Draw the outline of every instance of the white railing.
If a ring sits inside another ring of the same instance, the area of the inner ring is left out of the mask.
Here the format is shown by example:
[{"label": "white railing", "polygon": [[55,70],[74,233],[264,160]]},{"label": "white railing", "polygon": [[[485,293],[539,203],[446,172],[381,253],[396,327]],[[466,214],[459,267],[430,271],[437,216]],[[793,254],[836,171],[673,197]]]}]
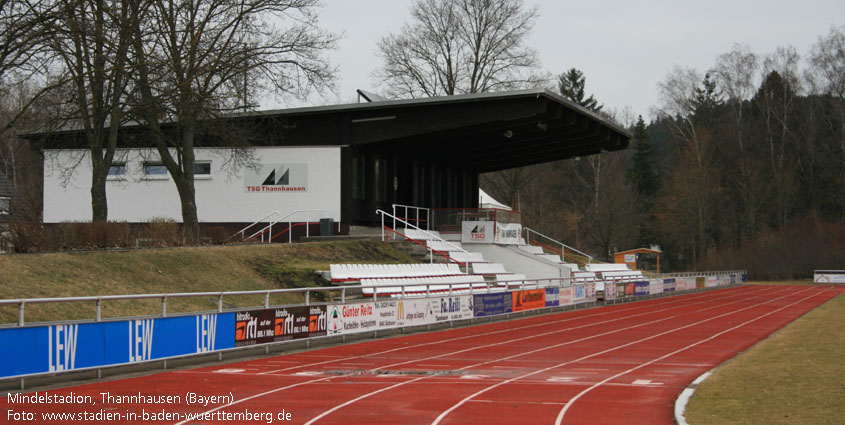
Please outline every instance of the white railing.
[{"label": "white railing", "polygon": [[254,226],[258,225],[260,223],[266,222],[270,220],[270,218],[280,214],[280,211],[274,211],[246,226],[242,229],[231,236],[225,241],[227,241],[240,234],[242,241],[246,240],[245,233],[246,231]]},{"label": "white railing", "polygon": [[[437,240],[448,246],[453,247],[455,252],[462,252],[467,253],[466,250],[430,232],[382,210],[377,209],[375,213],[381,216],[381,231],[382,241],[386,242],[389,235],[386,235],[386,231],[394,233],[425,247],[429,252],[430,262],[433,263],[434,255],[440,255],[449,260],[462,265],[466,263],[454,259],[449,256],[447,252],[438,251],[403,234],[396,231],[396,227],[395,223],[398,222],[405,225],[405,229],[414,229],[422,232],[432,238],[431,240]],[[385,217],[393,219],[394,225],[391,229],[385,225]]]},{"label": "white railing", "polygon": [[[396,204],[392,204],[392,211],[394,218],[393,228],[396,229],[396,219],[397,217],[409,222],[413,220],[418,228],[422,227],[419,224],[421,221],[425,223],[425,230],[430,230],[431,212],[430,208],[421,207]],[[400,217],[397,210],[402,210],[402,216]],[[425,218],[421,218],[421,213],[424,213]],[[410,217],[413,212],[414,218]]]},{"label": "white railing", "polygon": [[588,264],[591,264],[593,257],[581,251],[569,246],[550,237],[534,230],[526,227],[522,229],[526,234],[525,238],[526,244],[531,245],[531,235],[539,236],[554,244],[560,246],[560,251],[561,261],[565,261],[564,253],[566,249],[577,253],[584,256],[588,259]]},{"label": "white railing", "polygon": [[292,226],[295,221],[292,219],[295,215],[305,213],[306,238],[310,236],[311,213],[315,212],[319,212],[319,218],[322,218],[323,209],[306,209],[304,210],[295,210],[283,217],[271,222],[263,228],[246,238],[247,239],[251,239],[260,236],[260,241],[270,243],[277,235],[273,235],[272,232],[273,226],[281,222],[287,222],[288,226],[286,230],[279,234],[287,232],[289,237],[289,243],[292,243]]}]

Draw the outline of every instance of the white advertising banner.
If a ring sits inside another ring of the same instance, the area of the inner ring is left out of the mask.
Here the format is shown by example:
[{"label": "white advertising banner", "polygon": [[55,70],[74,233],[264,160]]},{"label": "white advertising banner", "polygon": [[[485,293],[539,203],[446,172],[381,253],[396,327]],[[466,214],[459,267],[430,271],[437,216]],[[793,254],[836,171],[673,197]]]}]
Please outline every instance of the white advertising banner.
[{"label": "white advertising banner", "polygon": [[433,315],[433,321],[438,322],[453,320],[459,320],[473,318],[473,296],[468,295],[463,296],[441,297],[428,300],[429,304],[429,310]]},{"label": "white advertising banner", "polygon": [[569,305],[573,303],[573,287],[564,287],[560,289],[559,300],[560,305]]},{"label": "white advertising banner", "polygon": [[493,221],[464,221],[462,224],[462,234],[461,243],[494,243],[494,231],[495,225]]},{"label": "white advertising banner", "polygon": [[398,326],[415,326],[427,324],[434,322],[435,316],[429,307],[430,300],[422,299],[397,300],[397,313],[399,318],[398,322]]},{"label": "white advertising banner", "polygon": [[663,292],[663,279],[653,279],[649,280],[649,294],[659,294]]},{"label": "white advertising banner", "polygon": [[522,226],[518,223],[504,223],[496,222],[496,228],[495,243],[500,244],[510,244],[519,245],[523,244],[523,239],[521,235],[522,231]]},{"label": "white advertising banner", "polygon": [[716,276],[710,276],[706,278],[706,287],[714,287],[719,285],[719,278]]},{"label": "white advertising banner", "polygon": [[398,327],[398,301],[384,301],[383,302],[336,305],[328,307],[328,335],[363,332]]},{"label": "white advertising banner", "polygon": [[814,274],[814,283],[845,283],[845,271],[816,271]]}]

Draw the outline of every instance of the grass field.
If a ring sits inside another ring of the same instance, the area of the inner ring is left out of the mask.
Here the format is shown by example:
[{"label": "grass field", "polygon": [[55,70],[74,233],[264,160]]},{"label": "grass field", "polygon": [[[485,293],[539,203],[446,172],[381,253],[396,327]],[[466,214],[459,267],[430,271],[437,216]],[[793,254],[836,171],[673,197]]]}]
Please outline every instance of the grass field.
[{"label": "grass field", "polygon": [[[0,256],[0,299],[191,292],[233,291],[325,286],[324,282],[315,274],[314,270],[328,270],[331,263],[405,263],[417,262],[402,252],[375,241],[346,241],[320,243],[226,246],[137,250],[114,252],[35,254]],[[26,306],[26,322],[52,320],[86,319],[95,318],[95,303],[33,304]],[[156,314],[161,312],[161,299],[145,301],[112,301],[103,304],[103,317]],[[168,299],[168,312],[204,311],[216,308],[216,298]],[[263,305],[264,295],[225,298],[226,307],[242,307]],[[17,322],[17,306],[0,306],[0,324]],[[270,302],[275,305],[302,302],[302,295],[273,295]]]},{"label": "grass field", "polygon": [[767,424],[834,425],[845,423],[845,325],[845,296],[841,295],[803,317],[741,355],[719,367],[716,372],[700,385],[687,406],[686,419],[692,425]]}]

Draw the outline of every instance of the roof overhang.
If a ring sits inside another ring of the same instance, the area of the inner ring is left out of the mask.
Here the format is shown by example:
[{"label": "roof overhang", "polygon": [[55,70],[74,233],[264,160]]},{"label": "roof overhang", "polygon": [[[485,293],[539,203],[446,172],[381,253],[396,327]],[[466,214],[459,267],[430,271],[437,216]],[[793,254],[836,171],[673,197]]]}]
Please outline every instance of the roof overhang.
[{"label": "roof overhang", "polygon": [[[198,139],[196,146],[225,146],[226,138],[219,135],[221,131],[239,127],[241,137],[247,127],[252,135],[238,143],[259,146],[351,146],[359,149],[384,153],[411,154],[416,158],[456,165],[479,172],[489,172],[627,148],[631,136],[628,132],[606,119],[548,90],[531,90],[485,93],[417,99],[395,100],[232,114],[212,120]],[[84,136],[78,129],[32,133],[25,137],[40,140],[42,149],[84,148]],[[126,125],[121,128],[120,147],[150,146],[140,125]]]}]

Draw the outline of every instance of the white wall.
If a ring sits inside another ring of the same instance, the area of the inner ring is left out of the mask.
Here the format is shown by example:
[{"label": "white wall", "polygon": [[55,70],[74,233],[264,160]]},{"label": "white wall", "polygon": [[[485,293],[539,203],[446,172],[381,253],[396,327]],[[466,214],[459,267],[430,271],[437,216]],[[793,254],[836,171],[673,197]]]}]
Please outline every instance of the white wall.
[{"label": "white wall", "polygon": [[[294,210],[309,209],[324,209],[323,217],[340,221],[340,147],[262,147],[253,149],[254,164],[307,164],[307,192],[247,192],[244,176],[252,172],[249,168],[240,167],[233,169],[228,163],[230,150],[225,149],[196,148],[196,161],[211,161],[211,176],[197,177],[195,183],[199,222],[254,222],[276,209],[284,215]],[[154,218],[168,218],[181,222],[181,209],[176,188],[169,175],[156,178],[143,175],[143,162],[155,162],[159,155],[153,150],[118,150],[114,162],[126,162],[127,174],[122,178],[109,178],[107,184],[108,218],[113,221],[144,222]],[[45,150],[44,155],[44,223],[91,220],[91,166],[87,150]]]}]

